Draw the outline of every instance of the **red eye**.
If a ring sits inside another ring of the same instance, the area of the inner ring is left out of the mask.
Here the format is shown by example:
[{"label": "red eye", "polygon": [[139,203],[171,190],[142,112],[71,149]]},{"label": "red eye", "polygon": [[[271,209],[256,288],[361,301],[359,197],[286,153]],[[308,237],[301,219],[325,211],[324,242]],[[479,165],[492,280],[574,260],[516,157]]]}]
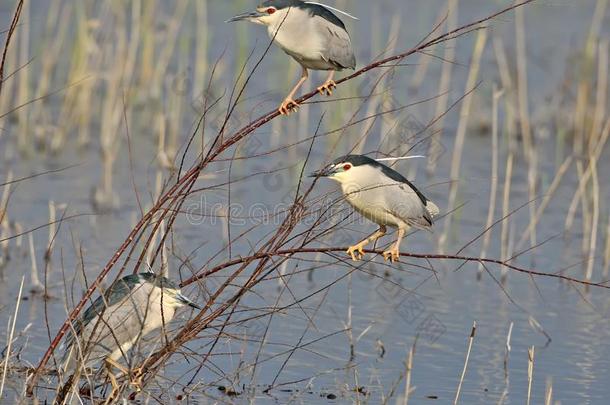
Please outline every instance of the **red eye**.
[{"label": "red eye", "polygon": [[268,8],[266,11],[269,15],[274,14],[276,10],[273,8]]},{"label": "red eye", "polygon": [[346,164],[343,166],[343,170],[346,171],[350,169],[351,169],[352,166],[350,164]]}]

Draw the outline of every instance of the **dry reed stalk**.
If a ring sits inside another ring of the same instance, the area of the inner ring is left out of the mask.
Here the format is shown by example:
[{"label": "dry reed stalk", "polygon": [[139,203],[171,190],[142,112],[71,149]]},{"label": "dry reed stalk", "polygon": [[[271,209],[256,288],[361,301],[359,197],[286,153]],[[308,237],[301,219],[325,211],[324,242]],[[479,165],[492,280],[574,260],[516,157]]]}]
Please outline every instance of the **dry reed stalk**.
[{"label": "dry reed stalk", "polygon": [[[86,12],[84,2],[75,2],[74,7],[74,17],[76,28],[74,39],[71,45],[73,50],[67,77],[68,82],[76,82],[86,78],[77,88],[69,88],[65,93],[60,111],[58,115],[56,128],[50,140],[49,148],[52,153],[58,153],[63,147],[71,130],[76,126],[78,130],[78,145],[83,146],[90,142],[90,131],[89,124],[91,119],[92,97],[97,76],[95,69],[101,62],[101,52],[97,52],[96,40],[92,34],[92,28]],[[70,15],[66,13],[60,13],[60,19],[51,23],[69,26]]]},{"label": "dry reed stalk", "polygon": [[22,277],[15,307],[15,311],[12,317],[9,317],[9,325],[12,319],[12,324],[10,327],[10,332],[7,337],[8,341],[7,346],[5,353],[4,367],[1,384],[0,385],[0,398],[2,398],[4,390],[5,383],[8,370],[8,366],[10,359],[13,340],[15,328],[17,320],[18,314],[19,309],[22,298],[23,287],[25,279],[25,276]]},{"label": "dry reed stalk", "polygon": [[0,201],[0,277],[3,277],[3,269],[9,257],[9,243],[10,223],[7,212],[8,210],[8,205],[10,194],[11,183],[13,179],[13,175],[12,170],[9,170],[6,183]]},{"label": "dry reed stalk", "polygon": [[197,21],[196,27],[195,58],[195,69],[193,85],[194,96],[196,97],[203,96],[205,90],[207,77],[208,65],[208,4],[207,0],[201,0],[195,2]]},{"label": "dry reed stalk", "polygon": [[608,69],[609,57],[608,50],[609,42],[607,38],[603,40],[599,41],[597,54],[598,56],[598,65],[597,86],[595,106],[593,116],[591,128],[589,136],[588,148],[591,152],[591,148],[595,146],[595,141],[597,140],[603,129],[603,124],[606,114],[607,109],[608,87]]},{"label": "dry reed stalk", "polygon": [[140,25],[142,44],[139,59],[142,62],[138,64],[140,69],[138,76],[139,82],[139,87],[149,90],[149,85],[153,79],[155,63],[155,13],[158,8],[158,0],[147,0],[147,4],[142,10],[142,15],[140,19]]},{"label": "dry reed stalk", "polygon": [[512,350],[511,345],[512,332],[514,324],[515,323],[511,321],[509,327],[506,338],[505,346],[505,350],[504,361],[503,360],[504,367],[505,379],[508,379],[508,363],[511,350]]},{"label": "dry reed stalk", "polygon": [[161,255],[161,267],[159,273],[163,276],[168,278],[172,277],[170,275],[169,269],[168,256],[169,252],[167,246],[167,241],[165,237],[166,233],[165,221],[162,221],[161,230],[160,234],[163,240],[162,244]]},{"label": "dry reed stalk", "polygon": [[[388,41],[389,47],[386,51],[390,54],[394,53],[398,42],[402,20],[401,13],[395,13],[392,19],[388,36]],[[380,99],[381,110],[388,111],[395,107],[393,94],[388,85],[386,84],[389,78],[385,75],[383,80],[380,84],[380,87],[389,90],[382,93],[382,95],[373,99]],[[378,145],[382,144],[384,134],[389,134],[399,120],[398,116],[392,113],[381,119],[379,134],[380,132]],[[360,145],[364,146],[365,143],[368,136],[361,141]],[[364,133],[370,134],[370,128],[363,132]],[[370,120],[371,126],[374,124],[375,120]]]},{"label": "dry reed stalk", "polygon": [[508,62],[508,58],[503,41],[499,36],[494,36],[493,44],[495,56],[502,84],[502,88],[505,92],[505,111],[506,119],[505,117],[506,136],[509,150],[515,153],[517,152],[517,131],[516,127],[517,119],[517,105],[518,103],[515,94],[513,81],[511,77],[511,70]]},{"label": "dry reed stalk", "polygon": [[[10,48],[11,41],[16,30],[21,16],[24,4],[24,0],[19,0],[16,6],[9,29],[8,29],[4,45],[2,54],[2,58],[0,62],[0,95],[2,95],[5,78],[5,67],[7,60],[17,60],[12,58],[7,58],[8,53]],[[15,69],[10,69],[11,73]]]},{"label": "dry reed stalk", "polygon": [[[170,166],[173,170],[178,149],[178,141],[182,127],[184,109],[185,93],[187,92],[177,91],[169,81],[167,87],[167,110],[165,114],[167,122],[167,140],[164,146],[164,153]],[[179,61],[179,70],[186,71],[186,67],[182,65],[184,63]],[[179,60],[183,61],[188,58],[188,54],[179,56]]]},{"label": "dry reed stalk", "polygon": [[33,293],[40,293],[44,291],[44,285],[40,281],[38,274],[38,270],[35,249],[34,244],[33,235],[30,231],[28,234],[29,250],[31,262],[30,273],[30,286],[29,290]]},{"label": "dry reed stalk", "polygon": [[[436,169],[436,165],[441,153],[441,138],[444,128],[445,112],[447,109],[453,68],[452,63],[444,63],[442,66],[442,71],[437,92],[440,96],[437,102],[435,116],[441,117],[437,123],[431,129],[432,137],[430,145],[427,172],[434,173]],[[447,18],[446,23],[448,32],[454,30],[458,23],[459,5],[459,0],[447,0]],[[455,58],[455,47],[450,44],[445,44],[445,47],[443,59],[447,61],[453,61]]]},{"label": "dry reed stalk", "polygon": [[[583,113],[582,127],[580,131],[582,135],[583,150],[583,154],[591,156],[596,152],[593,148],[602,134],[596,127],[600,127],[604,118],[604,113],[598,114],[599,107],[598,102],[605,110],[605,98],[606,88],[600,89],[599,85],[603,83],[607,87],[607,78],[601,78],[599,75],[607,75],[607,66],[601,66],[598,70],[598,82],[597,101],[592,119],[591,132],[586,131],[589,123],[589,99],[586,100],[586,109]],[[577,165],[579,179],[583,179],[583,186],[586,191],[581,195],[582,221],[583,234],[581,248],[584,255],[590,256],[589,249],[591,244],[596,242],[591,240],[594,232],[597,233],[597,225],[594,217],[595,212],[591,213],[595,208],[595,199],[599,198],[594,192],[595,185],[589,186],[590,176],[583,175],[583,162],[578,160]],[[590,59],[586,60],[587,64],[586,68],[592,70],[595,57],[595,49],[596,39],[590,37],[588,44]],[[590,95],[593,91],[591,87],[593,85],[587,74],[586,78],[582,78],[584,89],[583,94]],[[596,166],[596,161],[590,160],[590,165]],[[598,65],[604,57],[600,56]],[[598,5],[604,3],[598,1]],[[605,62],[607,65],[607,54]],[[589,134],[588,139],[584,137]]]},{"label": "dry reed stalk", "polygon": [[[38,75],[37,85],[34,91],[35,98],[41,100],[51,92],[51,83],[55,67],[57,64],[61,54],[61,50],[65,43],[66,35],[70,25],[67,20],[71,19],[71,5],[67,4],[62,8],[60,0],[53,0],[50,5],[46,20],[45,35],[42,41],[41,52],[40,58],[41,62],[40,72]],[[30,119],[35,126],[34,130],[35,144],[41,149],[47,146],[47,136],[49,133],[49,129],[53,127],[52,118],[45,103],[36,103],[31,106],[32,111]],[[63,22],[58,24],[60,12],[63,17]]]},{"label": "dry reed stalk", "polygon": [[[9,234],[10,228],[1,221],[0,222],[0,240],[3,240],[0,243],[0,279],[4,278],[4,267],[8,261],[10,257],[9,250]],[[0,217],[5,215],[3,212],[0,212]]]},{"label": "dry reed stalk", "polygon": [[583,171],[582,166],[580,166],[579,173],[579,184],[570,204],[564,225],[565,232],[568,232],[572,226],[581,196],[585,194],[586,189],[585,188],[592,174],[592,166],[597,163],[610,135],[610,117],[606,122],[606,123],[598,141],[592,149],[592,154],[589,160],[589,164],[585,172]]},{"label": "dry reed stalk", "polygon": [[[131,83],[134,75],[138,46],[138,39],[137,30],[133,37],[128,39],[126,24],[118,24],[114,33],[115,41],[107,46],[109,51],[114,51],[114,60],[118,60],[123,62],[119,67],[115,66],[110,71],[106,83],[106,89],[105,98],[102,103],[102,112],[100,134],[100,140],[102,164],[102,184],[94,193],[94,206],[103,211],[117,208],[119,204],[118,196],[113,192],[113,170],[120,148],[121,139],[119,135],[119,129],[124,117],[124,100],[123,87]],[[134,1],[132,5],[132,23],[137,25],[140,12],[140,1]],[[115,11],[118,19],[122,21],[127,18],[127,11],[122,7]]]},{"label": "dry reed stalk", "polygon": [[[490,229],[492,225],[496,206],[497,189],[498,181],[498,151],[499,147],[498,140],[498,103],[504,92],[503,90],[499,90],[496,84],[494,84],[492,99],[492,139],[491,152],[492,161],[491,180],[490,193],[487,218],[485,228]],[[486,257],[489,244],[491,240],[491,232],[487,232],[484,237],[480,257]],[[484,269],[483,265],[479,265],[477,276],[480,280],[480,278]]]},{"label": "dry reed stalk", "polygon": [[[530,224],[535,223],[536,205],[536,192],[538,157],[531,127],[529,112],[528,95],[527,62],[526,39],[524,17],[523,10],[515,10],[516,60],[517,58],[517,87],[518,109],[519,120],[521,128],[521,134],[523,138],[524,155],[528,164],[528,195],[531,202],[529,206]],[[530,246],[533,247],[536,245],[536,226],[529,226]]]},{"label": "dry reed stalk", "polygon": [[409,396],[412,391],[411,386],[411,375],[413,367],[413,359],[415,352],[416,340],[415,340],[409,351],[407,360],[405,364],[406,370],[406,377],[404,397],[404,401],[403,405],[408,405]]},{"label": "dry reed stalk", "polygon": [[[532,158],[535,153],[532,133],[529,115],[528,94],[527,65],[526,36],[525,32],[524,15],[523,10],[517,9],[515,12],[515,36],[516,48],[517,70],[517,86],[518,102],[519,120],[521,127],[521,134],[523,138],[524,155],[528,160]],[[530,199],[533,197],[530,194]]]},{"label": "dry reed stalk", "polygon": [[[585,51],[582,58],[581,75],[581,79],[578,83],[577,98],[575,112],[575,132],[573,149],[575,154],[578,156],[585,154],[587,118],[589,109],[589,99],[591,91],[591,84],[590,77],[592,74],[592,67],[595,57],[597,39],[599,35],[608,0],[598,0],[596,4],[596,8],[593,15],[588,37],[585,46]],[[582,206],[583,226],[583,234],[582,243],[584,252],[588,244],[588,239],[590,235],[589,229],[591,224],[588,210],[587,195],[581,192],[578,197]],[[566,221],[566,231],[571,231],[572,219],[570,219],[578,208],[578,201],[573,200],[570,207]],[[582,162],[577,161],[577,171],[579,178],[579,183],[583,182],[582,187],[583,191],[588,183],[588,177],[585,178]]]},{"label": "dry reed stalk", "polygon": [[[13,109],[15,104],[15,94],[17,85],[17,81],[12,77],[10,78],[6,78],[0,81],[0,85],[2,93],[0,93],[0,112],[3,116],[0,116],[0,128],[6,128],[12,117],[10,116],[4,116],[5,113]],[[3,67],[9,72],[14,72],[18,69],[17,66],[18,61],[17,54],[17,46],[9,46],[9,48],[5,50],[6,56],[6,60]],[[6,134],[6,131],[0,131],[0,139]],[[8,149],[4,152],[8,153]]]},{"label": "dry reed stalk", "polygon": [[474,321],[468,342],[468,347],[465,359],[464,364],[459,383],[457,389],[453,404],[458,405],[460,393],[467,369],[468,364],[471,351],[476,332],[476,321]]},{"label": "dry reed stalk", "polygon": [[[593,213],[591,219],[591,231],[589,240],[587,268],[585,274],[585,279],[591,279],[593,272],[597,242],[597,236],[599,221],[599,207],[600,192],[597,171],[597,160],[594,155],[595,151],[593,149],[598,141],[604,137],[602,129],[607,104],[608,74],[608,41],[599,42],[598,57],[598,72],[597,91],[595,109],[593,117],[593,122],[588,145],[590,157],[592,188],[591,193]],[[583,251],[587,248],[583,245]]]},{"label": "dry reed stalk", "polygon": [[[377,120],[375,119],[371,119],[364,122],[359,132],[360,133],[365,135],[361,137],[359,141],[353,149],[353,153],[358,154],[362,154],[371,131]],[[387,50],[388,54],[394,54],[397,44],[397,40],[400,30],[400,20],[396,14],[392,20],[391,26],[388,35],[388,40],[389,46]],[[365,116],[374,116],[375,113],[386,99],[383,95],[379,97],[371,97],[368,104]],[[378,80],[375,84],[377,88],[385,88],[388,77],[386,73],[393,69],[391,66],[386,72],[380,71]],[[382,129],[381,134],[384,133]]]},{"label": "dry reed stalk", "polygon": [[[6,34],[6,38],[2,53],[2,59],[0,63],[0,128],[4,128],[0,132],[0,139],[7,133],[4,129],[8,127],[9,120],[5,117],[6,112],[13,110],[15,105],[17,81],[12,75],[18,71],[18,46],[14,44],[14,36],[18,27],[24,0],[21,0],[17,3],[11,24]],[[6,148],[5,152],[8,159],[11,148]]]},{"label": "dry reed stalk", "polygon": [[[510,241],[509,235],[510,231],[508,217],[510,210],[510,200],[512,177],[515,155],[517,148],[516,136],[517,136],[516,126],[517,106],[518,103],[514,94],[514,86],[511,77],[507,54],[502,40],[496,35],[493,42],[495,55],[502,83],[503,90],[506,92],[505,115],[506,113],[505,123],[507,131],[508,153],[506,160],[505,176],[503,188],[502,213],[504,219],[501,225],[501,256],[502,260],[507,260],[511,255],[509,247]],[[503,272],[502,279],[505,279],[506,273]]]},{"label": "dry reed stalk", "polygon": [[606,249],[604,255],[604,269],[603,274],[604,278],[608,277],[608,273],[610,270],[610,211],[608,211],[608,215],[607,219],[608,223],[606,229]]},{"label": "dry reed stalk", "polygon": [[530,404],[531,396],[531,391],[533,380],[534,361],[535,351],[535,346],[531,346],[531,348],[528,348],[528,370],[527,374],[528,378],[527,401],[526,404],[528,405]]},{"label": "dry reed stalk", "polygon": [[169,157],[166,151],[166,146],[165,148],[167,129],[166,118],[165,114],[157,114],[158,128],[157,159],[161,168],[168,170],[174,167],[174,163]]},{"label": "dry reed stalk", "polygon": [[[310,133],[310,112],[311,110],[309,105],[304,105],[301,110],[298,117],[298,124],[296,124],[296,132],[298,135],[298,139],[306,139]],[[288,152],[290,153],[290,157],[291,161],[298,161],[299,157],[296,148],[292,148]],[[306,92],[310,91],[311,83],[307,83],[307,87],[303,89]]]},{"label": "dry reed stalk", "polygon": [[[416,65],[415,70],[409,83],[409,88],[417,93],[423,82],[429,69],[430,63],[434,58],[430,54],[435,54],[436,47],[431,47],[428,52],[421,54]],[[439,12],[437,16],[435,26],[440,27],[446,21],[448,10],[446,4]],[[453,60],[449,59],[445,58],[445,60]],[[442,112],[446,111],[444,108]]]},{"label": "dry reed stalk", "polygon": [[597,172],[597,165],[596,162],[592,164],[592,184],[593,188],[592,193],[593,204],[592,225],[590,240],[590,245],[588,250],[587,265],[585,275],[585,280],[591,280],[594,266],[597,243],[597,236],[599,221],[599,204],[600,194],[598,177]]},{"label": "dry reed stalk", "polygon": [[545,399],[544,405],[552,405],[553,391],[553,381],[551,377],[548,377],[546,382]]},{"label": "dry reed stalk", "polygon": [[[8,207],[9,201],[11,194],[11,186],[14,178],[13,171],[9,169],[6,179],[6,182],[3,188],[2,195],[0,199],[0,229],[4,228],[8,229],[9,225],[8,214]],[[8,242],[8,240],[4,240],[1,245]]]},{"label": "dry reed stalk", "polygon": [[45,255],[45,261],[50,261],[55,237],[56,233],[56,205],[53,200],[49,200],[48,205],[49,213],[48,240],[47,247]]},{"label": "dry reed stalk", "polygon": [[167,72],[172,58],[177,41],[178,34],[188,8],[189,2],[184,1],[175,3],[174,15],[167,21],[167,31],[163,47],[160,53],[155,59],[153,65],[155,68],[152,75],[150,83],[148,85],[151,91],[151,94],[154,99],[160,99],[162,95],[163,78],[167,76]]},{"label": "dry reed stalk", "polygon": [[18,250],[22,249],[23,243],[23,237],[24,233],[23,226],[18,222],[14,222],[13,226],[14,230],[14,234],[18,236],[15,239],[15,245]]},{"label": "dry reed stalk", "polygon": [[[453,215],[452,213],[456,205],[458,189],[460,182],[461,160],[468,127],[471,106],[473,96],[466,98],[463,102],[461,108],[459,121],[454,144],[450,174],[451,178],[451,182],[447,206],[447,214],[445,220],[445,227],[439,239],[439,251],[444,252],[452,224]],[[475,87],[478,79],[481,57],[487,41],[487,29],[483,28],[478,32],[472,55],[469,73],[466,83],[466,91]]]},{"label": "dry reed stalk", "polygon": [[355,344],[353,334],[353,319],[352,314],[353,310],[352,299],[352,273],[348,277],[348,287],[347,291],[348,295],[348,304],[347,321],[345,325],[345,328],[347,336],[350,349],[350,354],[349,361],[352,362],[355,358]]},{"label": "dry reed stalk", "polygon": [[[538,178],[537,171],[538,173],[538,160],[539,158],[535,150],[536,146],[533,146],[530,158],[528,162],[528,191],[530,203],[529,205],[530,223],[536,223],[536,214],[537,210],[536,206],[537,188],[536,186]],[[537,238],[536,225],[528,226],[530,230],[530,247],[535,247],[537,243]]]},{"label": "dry reed stalk", "polygon": [[[25,66],[30,59],[30,53],[29,26],[32,22],[30,19],[30,2],[26,1],[23,5],[23,9],[21,10],[22,18],[25,24],[20,32],[19,38],[19,54],[18,58],[20,66]],[[18,127],[18,146],[20,151],[27,153],[31,152],[31,142],[29,116],[29,106],[25,106],[16,111],[16,115],[19,122]],[[29,69],[22,69],[17,78],[17,92],[16,101],[18,105],[25,105],[30,99],[30,80]]]},{"label": "dry reed stalk", "polygon": [[568,156],[564,161],[557,171],[554,178],[546,192],[540,206],[538,206],[533,220],[528,225],[525,231],[523,231],[519,240],[515,246],[515,250],[519,251],[532,231],[531,228],[535,226],[540,220],[556,191],[558,189],[565,174],[573,162],[573,156]]}]

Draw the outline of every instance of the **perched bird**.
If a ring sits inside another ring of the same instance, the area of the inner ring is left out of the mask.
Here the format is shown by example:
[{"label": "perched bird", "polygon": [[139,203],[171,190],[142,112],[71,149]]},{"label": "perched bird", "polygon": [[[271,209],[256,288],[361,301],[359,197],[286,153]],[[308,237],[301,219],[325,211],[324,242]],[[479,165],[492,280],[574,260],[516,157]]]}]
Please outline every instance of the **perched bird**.
[{"label": "perched bird", "polygon": [[331,10],[337,11],[354,18],[348,14],[327,6],[312,2],[297,0],[266,0],[255,11],[238,15],[226,22],[231,22],[244,20],[267,26],[269,35],[280,47],[285,52],[296,60],[302,66],[302,76],[298,82],[279,107],[279,112],[286,115],[299,107],[294,100],[294,96],[298,90],[308,78],[308,69],[329,71],[328,77],[324,84],[316,89],[322,94],[331,95],[336,84],[333,80],[335,71],[355,68],[356,62],[349,35],[344,24]]},{"label": "perched bird", "polygon": [[433,224],[434,217],[438,215],[439,211],[438,207],[424,196],[414,185],[399,173],[385,165],[371,158],[361,155],[347,155],[337,159],[320,171],[313,173],[310,177],[327,177],[339,182],[346,200],[362,215],[380,226],[378,231],[347,250],[354,261],[361,259],[364,253],[363,247],[385,235],[387,226],[398,228],[398,237],[393,247],[383,253],[384,260],[398,261],[400,254],[400,243],[406,232],[411,227],[421,229],[430,230]]},{"label": "perched bird", "polygon": [[68,334],[65,345],[64,370],[94,369],[102,362],[113,387],[112,397],[119,387],[115,376],[112,371],[113,367],[132,377],[132,383],[139,389],[141,370],[130,371],[120,363],[121,359],[128,363],[126,355],[139,339],[156,329],[164,327],[174,316],[177,308],[187,306],[200,309],[200,307],[182,294],[176,284],[168,279],[150,272],[126,276],[116,281],[99,297],[86,310],[80,318],[73,322],[73,331]]}]

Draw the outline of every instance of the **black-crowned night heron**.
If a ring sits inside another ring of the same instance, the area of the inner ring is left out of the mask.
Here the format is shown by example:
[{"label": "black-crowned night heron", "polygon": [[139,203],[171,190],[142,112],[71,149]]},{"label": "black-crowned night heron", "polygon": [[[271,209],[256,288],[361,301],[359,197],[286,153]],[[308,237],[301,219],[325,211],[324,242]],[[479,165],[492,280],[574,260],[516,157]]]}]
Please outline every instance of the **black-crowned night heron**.
[{"label": "black-crowned night heron", "polygon": [[126,374],[131,376],[131,381],[139,389],[141,371],[135,370],[130,373],[128,369],[120,363],[121,359],[129,365],[127,353],[141,338],[156,329],[164,327],[174,316],[177,308],[187,306],[199,309],[201,308],[182,294],[176,284],[167,278],[150,272],[124,276],[115,282],[85,310],[82,316],[73,323],[73,330],[66,339],[64,361],[65,370],[73,370],[94,369],[102,363],[113,387],[112,398],[119,388],[112,366]]},{"label": "black-crowned night heron", "polygon": [[399,173],[385,165],[371,158],[361,155],[347,155],[337,159],[320,171],[313,173],[311,177],[327,177],[339,182],[346,200],[353,206],[355,210],[368,219],[380,225],[379,230],[367,238],[347,250],[354,261],[361,259],[364,253],[363,249],[366,245],[375,241],[385,235],[387,226],[398,228],[398,237],[393,247],[383,253],[384,260],[398,261],[400,254],[400,243],[406,232],[411,227],[427,230],[431,229],[434,217],[438,215],[439,211],[438,207],[424,196],[412,183]]},{"label": "black-crowned night heron", "polygon": [[322,94],[331,95],[336,84],[333,80],[335,71],[355,68],[356,62],[351,43],[350,37],[343,22],[328,7],[318,3],[299,0],[269,0],[261,3],[255,12],[244,13],[231,18],[228,22],[244,20],[267,26],[269,35],[286,53],[294,58],[302,66],[302,76],[298,82],[279,107],[279,112],[286,115],[299,107],[293,99],[297,91],[308,78],[308,69],[329,71],[328,77],[324,84],[316,89]]}]

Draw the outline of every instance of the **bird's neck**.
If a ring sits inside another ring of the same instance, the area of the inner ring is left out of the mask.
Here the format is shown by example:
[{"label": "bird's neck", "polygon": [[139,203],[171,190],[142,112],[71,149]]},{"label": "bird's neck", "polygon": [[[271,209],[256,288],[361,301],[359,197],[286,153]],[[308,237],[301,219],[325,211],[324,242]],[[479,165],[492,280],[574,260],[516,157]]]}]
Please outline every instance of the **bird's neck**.
[{"label": "bird's neck", "polygon": [[280,10],[274,14],[274,18],[267,27],[269,36],[281,45],[294,41],[304,41],[303,35],[307,33],[307,25],[309,21],[309,16],[307,12],[296,7],[290,7],[285,9]]}]

